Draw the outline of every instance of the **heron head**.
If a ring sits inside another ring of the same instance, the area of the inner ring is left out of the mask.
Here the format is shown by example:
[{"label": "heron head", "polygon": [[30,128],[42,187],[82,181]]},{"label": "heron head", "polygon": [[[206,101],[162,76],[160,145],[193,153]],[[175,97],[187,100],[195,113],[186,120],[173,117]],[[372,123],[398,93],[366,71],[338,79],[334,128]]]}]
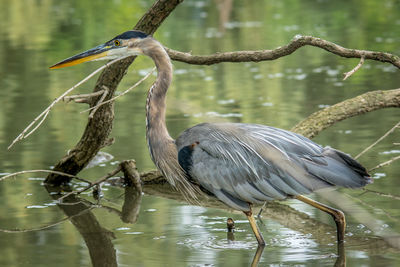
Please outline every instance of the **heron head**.
[{"label": "heron head", "polygon": [[88,50],[82,53],[75,55],[64,60],[50,67],[50,69],[54,69],[66,67],[76,65],[84,62],[96,60],[108,60],[143,54],[143,43],[150,36],[143,32],[131,30],[123,33],[110,40],[105,43]]}]

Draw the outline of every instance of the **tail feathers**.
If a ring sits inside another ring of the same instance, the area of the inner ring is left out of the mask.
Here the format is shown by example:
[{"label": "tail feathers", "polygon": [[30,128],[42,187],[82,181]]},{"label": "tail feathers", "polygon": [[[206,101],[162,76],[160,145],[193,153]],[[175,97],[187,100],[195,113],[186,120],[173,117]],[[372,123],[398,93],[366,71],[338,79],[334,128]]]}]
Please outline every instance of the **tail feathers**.
[{"label": "tail feathers", "polygon": [[[373,183],[372,179],[365,168],[361,164],[351,157],[349,155],[337,150],[330,148],[326,148],[323,154],[329,158],[333,159],[342,165],[346,165],[344,166],[347,170],[351,170],[356,175],[352,175],[348,178],[351,178],[353,183],[355,182],[355,183],[359,185],[354,187],[362,187],[368,184]],[[340,186],[349,187],[353,187],[355,186],[349,185],[344,184]],[[347,175],[344,172],[343,175]]]},{"label": "tail feathers", "polygon": [[344,160],[353,170],[362,176],[366,177],[370,177],[370,176],[364,166],[361,165],[361,164],[351,157],[349,155],[337,150],[335,150],[336,154],[340,156],[340,158]]}]

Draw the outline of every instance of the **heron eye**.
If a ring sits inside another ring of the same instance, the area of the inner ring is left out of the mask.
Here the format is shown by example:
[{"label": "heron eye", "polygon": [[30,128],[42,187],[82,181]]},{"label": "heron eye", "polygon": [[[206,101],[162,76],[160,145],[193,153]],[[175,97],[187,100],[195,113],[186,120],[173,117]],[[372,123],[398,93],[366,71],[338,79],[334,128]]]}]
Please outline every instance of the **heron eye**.
[{"label": "heron eye", "polygon": [[120,46],[121,44],[119,40],[115,40],[114,43],[115,46]]}]

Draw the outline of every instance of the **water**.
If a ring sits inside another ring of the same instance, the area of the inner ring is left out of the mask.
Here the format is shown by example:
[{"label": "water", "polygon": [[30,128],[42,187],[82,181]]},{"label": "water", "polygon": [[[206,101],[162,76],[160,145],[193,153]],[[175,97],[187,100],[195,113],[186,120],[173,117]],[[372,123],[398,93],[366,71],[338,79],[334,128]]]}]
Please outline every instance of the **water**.
[{"label": "water", "polygon": [[[45,175],[38,173],[0,182],[0,229],[29,229],[59,223],[42,230],[13,233],[0,233],[0,266],[90,266],[95,260],[117,262],[119,266],[243,266],[250,264],[256,251],[256,242],[243,215],[226,210],[193,206],[170,199],[149,195],[142,197],[139,216],[135,224],[122,222],[117,210],[121,210],[124,198],[122,189],[105,186],[101,205],[84,215],[93,232],[85,231],[78,218],[62,221],[71,212],[56,205],[41,183]],[[0,173],[7,173],[30,169],[50,168],[79,140],[88,115],[78,113],[87,107],[74,104],[58,104],[38,131],[8,152],[6,148],[22,129],[56,97],[103,63],[90,63],[51,72],[47,67],[60,60],[101,43],[130,28],[152,3],[145,1],[45,1],[18,1],[0,2]],[[211,66],[192,66],[174,61],[174,81],[168,95],[167,123],[172,136],[193,125],[205,121],[223,121],[259,123],[289,129],[312,112],[371,90],[397,89],[400,81],[399,71],[387,64],[369,61],[354,75],[342,82],[342,74],[356,66],[359,60],[340,58],[316,48],[304,47],[287,57],[272,62],[234,64],[228,63]],[[286,44],[297,34],[318,36],[346,47],[400,53],[400,8],[397,1],[365,1],[359,2],[337,1],[261,1],[233,2],[231,12],[226,12],[230,1],[225,1],[225,8],[218,10],[215,1],[186,1],[178,7],[154,36],[168,47],[197,54],[209,54],[222,51],[270,49]],[[347,207],[348,229],[346,259],[348,266],[395,266],[400,264],[399,252],[376,240],[373,230],[400,233],[398,200],[360,191],[341,190],[339,194],[351,194],[353,205]],[[275,213],[263,215],[265,225],[261,227],[268,244],[262,255],[261,265],[302,265],[333,266],[337,253],[334,243],[334,228],[306,225],[309,221],[302,222],[295,211]],[[116,138],[115,144],[103,150],[115,158],[85,171],[79,176],[94,180],[114,168],[118,161],[134,158],[140,171],[154,169],[145,144],[145,93],[152,82],[152,78],[116,102],[116,117],[112,136]],[[325,131],[315,138],[317,142],[356,155],[398,122],[399,110],[386,109],[343,121]],[[398,130],[375,148],[359,159],[368,169],[397,155]],[[398,162],[372,173],[378,179],[368,188],[388,194],[398,194],[400,166]],[[118,89],[121,93],[153,68],[151,60],[140,57],[131,68]],[[331,218],[295,201],[288,201],[293,207],[306,213],[318,221],[332,225]],[[232,216],[236,222],[235,244],[226,241],[225,220]],[[89,93],[96,80],[92,80],[75,93]],[[372,216],[358,218],[355,213],[362,207]],[[84,199],[95,202],[89,194]],[[326,202],[317,195],[316,199]]]}]

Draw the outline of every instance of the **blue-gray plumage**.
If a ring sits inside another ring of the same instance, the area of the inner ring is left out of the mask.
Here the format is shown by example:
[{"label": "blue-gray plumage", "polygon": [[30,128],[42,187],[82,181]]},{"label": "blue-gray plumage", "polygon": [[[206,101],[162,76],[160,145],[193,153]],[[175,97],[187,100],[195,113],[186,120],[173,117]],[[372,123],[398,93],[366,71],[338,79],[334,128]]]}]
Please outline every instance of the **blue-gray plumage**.
[{"label": "blue-gray plumage", "polygon": [[281,199],[302,194],[307,194],[320,189],[335,186],[355,188],[364,186],[371,181],[365,169],[346,154],[328,147],[324,148],[299,134],[263,125],[236,123],[204,123],[195,126],[183,132],[176,140],[176,145],[179,152],[179,163],[191,178],[206,190],[210,192],[230,207],[244,211],[250,211],[249,203],[260,204],[269,200]]},{"label": "blue-gray plumage", "polygon": [[146,136],[151,158],[170,184],[177,188],[188,199],[195,199],[199,193],[205,192],[216,197],[229,206],[245,213],[259,244],[263,247],[265,243],[252,215],[251,204],[260,204],[269,200],[277,200],[294,197],[334,216],[337,227],[338,242],[343,242],[346,221],[342,212],[303,196],[319,189],[336,186],[355,188],[364,186],[372,181],[364,167],[349,156],[331,148],[324,148],[304,137],[295,133],[262,125],[234,123],[206,123],[197,125],[185,131],[175,140],[170,137],[165,122],[166,94],[172,79],[172,67],[170,59],[162,45],[150,36],[142,32],[128,31],[99,46],[55,64],[52,68],[59,68],[73,65],[92,60],[122,58],[129,56],[144,54],[152,58],[158,70],[157,79],[149,90],[146,105]]}]

